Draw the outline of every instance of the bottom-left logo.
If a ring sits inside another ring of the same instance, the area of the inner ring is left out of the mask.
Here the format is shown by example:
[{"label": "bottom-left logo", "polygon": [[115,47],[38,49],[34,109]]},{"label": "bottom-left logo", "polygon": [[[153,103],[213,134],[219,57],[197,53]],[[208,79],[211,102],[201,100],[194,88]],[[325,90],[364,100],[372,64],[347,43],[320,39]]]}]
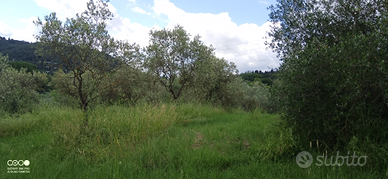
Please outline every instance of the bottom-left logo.
[{"label": "bottom-left logo", "polygon": [[30,161],[28,160],[8,160],[7,163],[8,167],[7,168],[7,173],[30,173],[30,167],[27,167],[30,165]]},{"label": "bottom-left logo", "polygon": [[30,163],[29,160],[8,160],[7,163],[8,166],[29,166]]}]

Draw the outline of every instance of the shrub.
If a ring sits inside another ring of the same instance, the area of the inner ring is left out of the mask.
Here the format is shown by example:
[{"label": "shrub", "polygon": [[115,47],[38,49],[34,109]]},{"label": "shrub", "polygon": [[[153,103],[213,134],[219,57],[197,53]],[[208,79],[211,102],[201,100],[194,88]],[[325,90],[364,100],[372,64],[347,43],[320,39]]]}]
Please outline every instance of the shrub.
[{"label": "shrub", "polygon": [[36,90],[43,84],[47,83],[47,78],[45,74],[39,72],[27,73],[27,69],[23,68],[19,70],[13,68],[8,65],[8,58],[0,55],[0,109],[6,112],[11,113],[22,113],[26,112],[31,111],[34,104],[38,102],[35,89]]},{"label": "shrub", "polygon": [[[354,137],[361,141],[359,145],[386,143],[388,123],[388,79],[387,50],[388,38],[386,29],[388,23],[387,4],[379,1],[366,1],[356,0],[337,3],[336,1],[296,1],[292,3],[285,0],[279,0],[277,5],[270,7],[271,11],[270,17],[274,25],[269,34],[272,38],[272,42],[267,44],[275,51],[277,51],[283,63],[280,69],[279,82],[275,90],[279,95],[278,99],[282,107],[283,116],[288,126],[293,129],[293,133],[299,146],[307,148],[310,141],[320,140],[333,150],[343,149],[351,142]],[[376,155],[375,150],[369,150],[369,155]]]},{"label": "shrub", "polygon": [[[118,83],[113,86],[107,91],[103,95],[104,100],[106,101],[110,99],[114,99],[121,100],[129,105],[134,105],[140,101],[148,103],[153,103],[161,101],[161,93],[165,92],[165,89],[158,83],[156,78],[150,73],[141,71],[140,69],[128,65],[125,66],[116,73],[115,73],[113,77]],[[118,95],[114,97],[107,96],[113,94]]]}]

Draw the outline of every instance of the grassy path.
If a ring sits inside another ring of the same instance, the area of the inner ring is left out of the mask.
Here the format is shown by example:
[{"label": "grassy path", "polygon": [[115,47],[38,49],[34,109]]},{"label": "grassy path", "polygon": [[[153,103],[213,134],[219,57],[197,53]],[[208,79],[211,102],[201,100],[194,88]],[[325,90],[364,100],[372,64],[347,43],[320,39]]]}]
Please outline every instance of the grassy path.
[{"label": "grassy path", "polygon": [[[372,171],[363,168],[339,167],[322,167],[312,166],[306,170],[297,166],[294,157],[280,157],[282,150],[287,150],[287,146],[290,142],[287,133],[275,130],[272,124],[279,123],[279,116],[259,113],[248,113],[238,110],[227,112],[221,109],[204,106],[183,105],[179,106],[161,106],[157,108],[143,107],[130,110],[122,107],[107,107],[91,114],[93,131],[88,139],[82,139],[84,144],[80,146],[75,145],[78,132],[76,126],[72,125],[82,114],[76,110],[55,108],[47,111],[24,115],[18,118],[11,118],[1,119],[0,135],[0,178],[171,178],[377,178],[382,177]],[[30,161],[30,174],[9,174],[6,162],[13,159]],[[134,130],[139,128],[143,130]]]}]

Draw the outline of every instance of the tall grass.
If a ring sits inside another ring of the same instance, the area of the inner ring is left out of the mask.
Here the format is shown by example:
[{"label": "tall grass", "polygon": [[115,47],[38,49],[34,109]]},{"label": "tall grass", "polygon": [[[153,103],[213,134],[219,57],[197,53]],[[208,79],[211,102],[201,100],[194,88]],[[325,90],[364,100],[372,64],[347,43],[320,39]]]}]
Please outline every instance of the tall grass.
[{"label": "tall grass", "polygon": [[60,120],[56,120],[52,122],[52,130],[51,134],[53,139],[53,147],[58,149],[56,156],[60,156],[60,154],[71,153],[84,158],[86,162],[104,162],[105,157],[117,157],[117,154],[123,151],[133,151],[135,146],[150,138],[158,135],[162,135],[174,124],[182,120],[182,116],[177,113],[175,105],[162,104],[158,106],[142,105],[135,107],[111,106],[107,107],[99,106],[88,112],[89,124],[85,135],[80,135],[80,119],[83,117],[81,113],[75,116],[65,116]]},{"label": "tall grass", "polygon": [[47,105],[36,109],[33,113],[20,115],[19,117],[10,117],[0,119],[0,160],[3,165],[8,160],[30,160],[31,174],[8,174],[1,164],[0,178],[378,178],[385,177],[385,174],[375,172],[368,167],[322,167],[312,166],[306,170],[296,166],[295,157],[291,155],[293,142],[290,132],[276,127],[280,121],[279,116],[255,111],[249,113],[239,109],[227,110],[209,105],[197,104],[160,104],[155,106],[145,105],[139,105],[135,107],[111,106],[98,106],[89,111],[90,123],[85,135],[80,134],[80,127],[83,114],[81,110],[51,105]]}]

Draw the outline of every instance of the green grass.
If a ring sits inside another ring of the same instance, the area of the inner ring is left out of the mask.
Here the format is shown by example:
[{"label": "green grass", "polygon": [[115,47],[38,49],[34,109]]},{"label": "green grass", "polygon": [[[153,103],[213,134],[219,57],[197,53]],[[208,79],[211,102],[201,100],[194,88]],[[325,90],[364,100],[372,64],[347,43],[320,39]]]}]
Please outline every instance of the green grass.
[{"label": "green grass", "polygon": [[[206,105],[184,104],[175,105],[171,104],[162,104],[158,106],[143,105],[129,108],[120,106],[98,107],[89,112],[89,128],[84,135],[80,135],[80,125],[83,115],[80,110],[49,105],[37,109],[31,113],[18,116],[4,116],[0,120],[0,178],[176,178],[379,178],[388,177],[385,173],[376,173],[371,167],[328,167],[324,166],[320,167],[313,165],[306,169],[299,168],[295,161],[296,156],[290,131],[280,130],[273,125],[280,122],[279,116],[262,113],[255,111],[250,113],[239,110],[226,110]],[[11,159],[30,160],[30,174],[8,174],[6,162]]]}]

